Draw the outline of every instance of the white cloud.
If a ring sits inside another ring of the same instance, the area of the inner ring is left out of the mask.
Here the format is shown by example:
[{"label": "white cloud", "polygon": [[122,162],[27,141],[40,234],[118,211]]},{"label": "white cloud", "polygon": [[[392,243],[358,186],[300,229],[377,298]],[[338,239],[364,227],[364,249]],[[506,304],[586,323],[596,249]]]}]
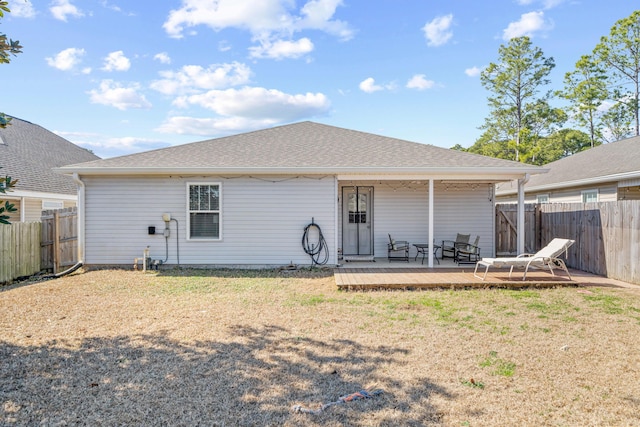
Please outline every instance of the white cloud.
[{"label": "white cloud", "polygon": [[373,78],[369,77],[361,82],[358,87],[363,91],[367,93],[371,93],[385,89],[381,86],[375,84],[375,80]]},{"label": "white cloud", "polygon": [[271,119],[255,120],[238,117],[220,118],[200,118],[181,116],[174,116],[165,121],[163,124],[154,130],[162,133],[195,135],[204,136],[212,136],[216,135],[250,131],[251,130],[262,129],[280,123],[276,120]]},{"label": "white cloud", "polygon": [[124,55],[123,51],[115,51],[108,54],[108,55],[104,60],[104,65],[102,70],[111,72],[112,71],[126,71],[130,69],[131,63],[129,59]]},{"label": "white cloud", "polygon": [[11,10],[11,16],[17,17],[28,18],[32,18],[36,16],[36,12],[32,5],[31,0],[22,0],[18,1],[12,2],[10,6]]},{"label": "white cloud", "polygon": [[156,60],[163,64],[169,64],[171,63],[171,59],[167,52],[162,52],[160,53],[159,53],[154,56],[154,60]]},{"label": "white cloud", "polygon": [[424,74],[415,75],[407,82],[406,87],[411,89],[424,90],[429,89],[435,86],[435,82],[432,80],[428,80]]},{"label": "white cloud", "polygon": [[73,70],[81,61],[81,57],[86,54],[84,49],[76,48],[68,48],[60,52],[53,57],[49,57],[45,58],[49,66],[50,66],[63,71],[68,71]]},{"label": "white cloud", "polygon": [[543,5],[545,9],[550,9],[558,6],[566,1],[567,0],[543,0]]},{"label": "white cloud", "polygon": [[343,40],[348,40],[353,37],[353,31],[346,22],[339,20],[331,20],[335,13],[337,6],[342,6],[343,0],[310,0],[301,8],[302,19],[298,21],[296,26],[298,30],[310,29],[321,30],[333,35],[337,36]]},{"label": "white cloud", "polygon": [[54,0],[52,5],[49,9],[54,18],[62,21],[66,22],[68,16],[76,17],[76,18],[84,16],[82,12],[68,0]]},{"label": "white cloud", "polygon": [[54,133],[72,142],[77,145],[90,150],[99,157],[104,158],[145,151],[158,148],[164,148],[171,145],[164,141],[135,137],[112,137],[97,133],[79,132],[53,131]]},{"label": "white cloud", "polygon": [[[540,2],[543,5],[544,9],[551,9],[558,6],[566,1],[567,0],[540,0]],[[536,2],[538,0],[518,0],[517,3],[524,6],[528,6]]]},{"label": "white cloud", "polygon": [[472,67],[467,69],[465,69],[465,74],[470,77],[475,77],[481,74],[482,70],[482,68],[475,66]]},{"label": "white cloud", "polygon": [[453,34],[450,28],[453,22],[453,14],[437,17],[423,27],[423,30],[427,39],[427,44],[430,46],[440,46],[446,44],[451,38]]},{"label": "white cloud", "polygon": [[551,24],[544,21],[544,12],[539,11],[537,12],[531,12],[521,15],[520,20],[509,24],[506,29],[503,30],[503,40],[509,40],[513,38],[524,36],[532,37],[536,32],[548,30],[552,28]]},{"label": "white cloud", "polygon": [[234,62],[232,63],[211,65],[207,68],[196,65],[189,65],[183,66],[179,71],[163,71],[160,74],[164,79],[155,81],[150,84],[151,88],[166,95],[171,95],[188,93],[192,93],[200,89],[208,90],[226,88],[245,84],[250,81],[251,71],[245,64]]},{"label": "white cloud", "polygon": [[[254,41],[258,41],[261,46],[253,48],[253,55],[259,54],[259,57],[273,57],[265,47],[272,45],[291,51],[298,52],[310,48],[309,43],[298,41],[296,46],[286,46],[277,41],[289,38],[295,33],[306,30],[318,30],[338,37],[343,40],[349,40],[353,35],[353,31],[347,23],[333,18],[337,7],[342,5],[342,0],[308,0],[297,13],[295,9],[296,2],[291,0],[183,0],[181,8],[171,11],[163,26],[169,36],[182,39],[185,29],[201,25],[205,25],[217,31],[227,28],[236,28],[250,32]],[[275,54],[276,58],[282,57]]]},{"label": "white cloud", "polygon": [[182,97],[176,100],[177,105],[197,105],[213,111],[222,116],[231,117],[239,117],[254,120],[272,120],[276,122],[286,122],[326,113],[329,109],[331,103],[323,93],[289,94],[276,90],[257,87],[245,87],[240,89],[212,90],[206,93]]},{"label": "white cloud", "polygon": [[100,104],[114,107],[121,110],[134,109],[143,109],[150,108],[151,105],[144,96],[138,93],[139,88],[139,84],[132,84],[126,87],[119,83],[112,80],[103,80],[100,85],[98,90],[92,90],[88,92],[92,103]]},{"label": "white cloud", "polygon": [[261,46],[251,47],[250,50],[250,57],[257,58],[269,58],[274,59],[293,58],[297,58],[313,51],[314,47],[313,43],[307,37],[294,41],[279,40],[274,42],[264,41]]}]

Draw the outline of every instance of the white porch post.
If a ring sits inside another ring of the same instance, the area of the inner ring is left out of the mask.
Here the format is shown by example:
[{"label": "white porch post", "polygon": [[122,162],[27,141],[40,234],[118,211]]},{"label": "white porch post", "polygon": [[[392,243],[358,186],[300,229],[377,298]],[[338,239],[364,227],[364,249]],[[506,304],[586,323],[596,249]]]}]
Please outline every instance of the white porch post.
[{"label": "white porch post", "polygon": [[525,192],[524,185],[528,182],[529,178],[529,174],[526,174],[523,178],[518,180],[518,193],[517,216],[517,253],[521,254],[525,252],[525,211],[524,206],[525,196]]},{"label": "white porch post", "polygon": [[20,222],[25,222],[26,220],[26,202],[25,197],[21,197],[20,200]]},{"label": "white porch post", "polygon": [[429,214],[428,225],[428,239],[429,244],[428,251],[428,267],[433,269],[433,262],[434,252],[432,247],[434,240],[434,198],[434,186],[433,179],[429,179],[429,193],[428,197],[429,203],[429,209],[428,216]]}]

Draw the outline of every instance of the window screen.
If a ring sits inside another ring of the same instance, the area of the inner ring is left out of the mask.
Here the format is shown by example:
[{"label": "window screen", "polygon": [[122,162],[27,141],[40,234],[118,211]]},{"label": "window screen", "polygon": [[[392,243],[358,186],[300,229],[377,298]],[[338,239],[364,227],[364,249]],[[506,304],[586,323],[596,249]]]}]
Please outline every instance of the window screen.
[{"label": "window screen", "polygon": [[220,184],[188,184],[189,191],[189,238],[194,239],[220,239]]}]

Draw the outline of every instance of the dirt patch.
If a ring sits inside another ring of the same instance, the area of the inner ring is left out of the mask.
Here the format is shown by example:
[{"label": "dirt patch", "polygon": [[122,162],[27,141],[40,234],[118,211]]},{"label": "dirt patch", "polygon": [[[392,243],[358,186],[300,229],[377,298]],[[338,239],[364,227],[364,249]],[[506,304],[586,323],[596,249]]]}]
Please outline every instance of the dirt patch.
[{"label": "dirt patch", "polygon": [[[81,273],[40,283],[16,285],[0,289],[0,423],[4,425],[159,425],[365,426],[376,425],[640,425],[640,343],[640,294],[627,289],[589,287],[510,291],[496,290],[385,292],[338,292],[331,272],[225,271],[192,271],[140,272],[110,270]],[[296,413],[295,405],[315,409],[342,396],[362,390],[383,389],[382,395],[330,407],[318,414]]]}]

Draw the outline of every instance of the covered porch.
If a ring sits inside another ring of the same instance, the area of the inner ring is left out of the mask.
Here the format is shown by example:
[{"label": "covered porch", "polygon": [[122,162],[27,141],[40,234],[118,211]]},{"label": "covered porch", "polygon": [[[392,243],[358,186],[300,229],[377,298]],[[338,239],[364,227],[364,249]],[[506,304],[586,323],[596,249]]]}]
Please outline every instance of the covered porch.
[{"label": "covered porch", "polygon": [[[483,173],[467,174],[444,174],[436,178],[426,175],[341,175],[337,177],[336,242],[337,264],[346,268],[356,264],[361,268],[363,262],[371,262],[370,268],[383,268],[384,263],[389,263],[389,241],[407,242],[409,249],[408,257],[410,262],[393,261],[391,268],[459,268],[452,258],[443,259],[442,247],[445,241],[454,241],[459,233],[469,236],[469,243],[475,243],[477,239],[481,257],[495,257],[495,214],[494,193],[495,183],[515,179],[522,183],[526,180],[527,174],[507,174],[487,171]],[[524,202],[518,204],[518,229],[524,221]],[[524,234],[519,232],[522,240],[520,253],[524,251]]]}]

